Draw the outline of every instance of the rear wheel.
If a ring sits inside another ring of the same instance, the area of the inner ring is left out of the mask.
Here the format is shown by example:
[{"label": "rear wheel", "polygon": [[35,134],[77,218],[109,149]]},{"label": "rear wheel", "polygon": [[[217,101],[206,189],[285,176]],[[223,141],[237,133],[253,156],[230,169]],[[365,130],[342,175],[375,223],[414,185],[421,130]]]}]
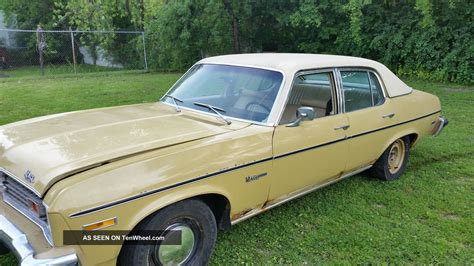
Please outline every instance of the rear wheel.
[{"label": "rear wheel", "polygon": [[389,146],[384,152],[371,169],[370,172],[372,176],[380,179],[388,181],[398,179],[403,173],[407,165],[409,155],[410,147],[410,140],[407,136],[402,138],[398,139]]},{"label": "rear wheel", "polygon": [[[192,199],[180,202],[165,208],[143,222],[138,226],[137,230],[158,230],[173,234],[181,231],[181,245],[167,245],[166,240],[160,244],[150,245],[124,245],[118,260],[120,265],[198,265],[207,264],[213,250],[217,234],[217,228],[215,218],[212,212],[206,204],[201,201]],[[169,235],[165,235],[167,239],[173,239]]]}]

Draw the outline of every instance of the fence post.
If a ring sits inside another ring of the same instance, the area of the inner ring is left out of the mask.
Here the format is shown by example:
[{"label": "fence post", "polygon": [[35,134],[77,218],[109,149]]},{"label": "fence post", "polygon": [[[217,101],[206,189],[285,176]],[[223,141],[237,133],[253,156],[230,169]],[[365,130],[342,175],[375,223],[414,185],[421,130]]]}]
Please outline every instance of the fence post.
[{"label": "fence post", "polygon": [[71,43],[73,59],[73,64],[74,74],[77,74],[76,69],[76,62],[77,64],[76,59],[75,51],[74,36],[73,32],[70,27],[69,29],[70,31]]},{"label": "fence post", "polygon": [[145,32],[142,32],[143,49],[144,57],[144,64],[146,72],[148,70],[147,59],[146,49],[145,36]]},{"label": "fence post", "polygon": [[37,46],[39,54],[40,67],[41,71],[41,75],[44,76],[44,66],[43,49],[44,49],[46,44],[43,30],[39,24],[37,27],[36,35],[37,39]]}]

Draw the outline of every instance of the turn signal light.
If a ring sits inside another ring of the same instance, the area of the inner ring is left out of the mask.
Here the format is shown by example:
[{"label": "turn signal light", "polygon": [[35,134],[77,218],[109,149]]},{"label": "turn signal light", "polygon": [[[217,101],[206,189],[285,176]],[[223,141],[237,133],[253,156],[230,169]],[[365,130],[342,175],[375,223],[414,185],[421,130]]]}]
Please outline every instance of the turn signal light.
[{"label": "turn signal light", "polygon": [[39,204],[33,201],[30,201],[30,209],[34,211],[39,217],[40,215],[40,206],[38,205]]},{"label": "turn signal light", "polygon": [[33,214],[40,218],[45,216],[46,215],[46,211],[45,208],[42,203],[31,199],[27,199],[28,203],[28,207],[30,211],[31,210]]},{"label": "turn signal light", "polygon": [[101,229],[115,225],[117,222],[117,221],[116,217],[93,223],[82,226],[85,231],[92,231]]}]

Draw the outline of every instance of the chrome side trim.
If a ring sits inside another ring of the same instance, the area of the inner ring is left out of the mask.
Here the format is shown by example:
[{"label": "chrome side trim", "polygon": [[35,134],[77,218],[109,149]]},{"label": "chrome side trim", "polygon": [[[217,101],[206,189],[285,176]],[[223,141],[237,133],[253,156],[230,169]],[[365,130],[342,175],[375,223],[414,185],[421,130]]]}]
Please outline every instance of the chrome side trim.
[{"label": "chrome side trim", "polygon": [[368,165],[368,166],[363,167],[349,173],[347,173],[338,178],[332,180],[323,184],[311,187],[306,190],[302,191],[299,193],[283,199],[277,202],[276,202],[264,207],[263,209],[259,209],[255,211],[252,211],[245,215],[239,218],[232,221],[231,222],[232,225],[236,224],[252,217],[256,215],[285,203],[294,199],[305,195],[319,189],[332,184],[339,181],[362,172],[372,167],[372,165]]},{"label": "chrome side trim", "polygon": [[18,260],[21,265],[77,265],[78,261],[77,255],[74,253],[59,257],[47,259],[38,259],[34,258],[34,251],[28,240],[26,235],[5,217],[0,214],[0,241],[8,247],[16,256]]}]

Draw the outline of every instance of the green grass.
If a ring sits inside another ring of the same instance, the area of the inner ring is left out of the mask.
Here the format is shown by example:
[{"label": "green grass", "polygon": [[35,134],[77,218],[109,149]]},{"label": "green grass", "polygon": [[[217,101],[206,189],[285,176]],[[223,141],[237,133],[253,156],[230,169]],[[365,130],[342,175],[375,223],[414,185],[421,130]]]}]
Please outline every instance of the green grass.
[{"label": "green grass", "polygon": [[[438,138],[427,137],[413,149],[408,167],[401,179],[393,182],[383,182],[359,175],[322,189],[269,211],[233,227],[230,231],[219,234],[218,240],[211,264],[348,264],[390,263],[403,264],[474,264],[474,258],[474,139],[474,87],[409,80],[410,86],[438,95],[442,102],[444,115],[449,118],[450,124]],[[29,80],[0,78],[0,124],[52,113],[97,107],[155,101],[178,78],[178,74],[114,74]],[[0,265],[13,265],[15,261],[12,255],[0,256]]]},{"label": "green grass", "polygon": [[121,105],[155,101],[179,78],[180,74],[116,73],[112,72],[107,74],[100,74],[34,79],[14,79],[6,78],[0,79],[0,124],[3,124],[32,117],[61,112],[107,106]]},{"label": "green grass", "polygon": [[[0,77],[6,75],[10,78],[36,78],[41,77],[41,71],[39,65],[37,66],[33,66],[17,67],[9,68],[5,70],[0,70]],[[48,78],[53,77],[65,75],[75,75],[74,68],[72,64],[64,64],[60,65],[46,64],[44,67],[44,77]],[[123,72],[144,71],[142,70],[129,70],[117,68],[89,65],[82,64],[78,64],[76,67],[76,73],[81,74],[87,74],[101,72]]]}]

